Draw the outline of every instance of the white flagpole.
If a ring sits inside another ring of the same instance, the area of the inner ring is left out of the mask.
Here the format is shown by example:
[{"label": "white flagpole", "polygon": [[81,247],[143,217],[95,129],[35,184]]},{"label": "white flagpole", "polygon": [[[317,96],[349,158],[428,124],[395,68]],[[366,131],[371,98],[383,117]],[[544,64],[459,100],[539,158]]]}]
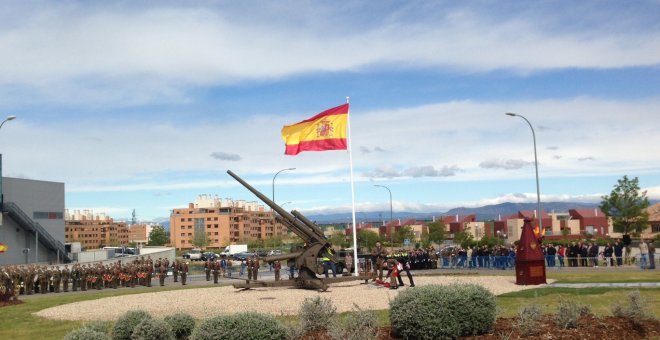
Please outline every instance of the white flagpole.
[{"label": "white flagpole", "polygon": [[[354,256],[353,257],[353,267],[355,270],[354,276],[359,276],[357,244],[356,218],[355,197],[352,154],[351,140],[350,113],[350,105],[347,113],[348,141],[348,149],[350,169],[351,194],[352,196],[352,228]],[[346,97],[346,103],[349,104],[349,97]]]}]

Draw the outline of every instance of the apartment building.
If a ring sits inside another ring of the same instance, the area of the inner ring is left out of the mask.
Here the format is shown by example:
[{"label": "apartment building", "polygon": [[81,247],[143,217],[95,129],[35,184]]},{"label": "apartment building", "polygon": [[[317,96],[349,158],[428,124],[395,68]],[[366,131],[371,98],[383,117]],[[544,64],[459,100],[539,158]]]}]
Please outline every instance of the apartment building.
[{"label": "apartment building", "polygon": [[148,240],[147,225],[141,224],[132,226],[124,222],[119,222],[115,221],[104,213],[95,214],[90,210],[74,210],[71,214],[67,209],[65,212],[65,242],[69,243],[74,242],[80,242],[83,249],[98,249],[107,246],[128,246],[131,242],[144,243]]},{"label": "apartment building", "polygon": [[195,248],[195,243],[199,244],[199,240],[205,240],[208,248],[220,248],[232,244],[238,244],[256,240],[266,240],[274,237],[286,235],[286,227],[276,221],[272,212],[256,202],[236,201],[229,199],[221,199],[216,196],[201,195],[186,208],[173,209],[170,218],[170,244],[178,249],[188,249]]},{"label": "apartment building", "polygon": [[134,243],[138,245],[146,245],[149,240],[149,235],[154,226],[153,224],[133,224],[128,226],[129,232],[129,240],[128,238],[129,243]]}]

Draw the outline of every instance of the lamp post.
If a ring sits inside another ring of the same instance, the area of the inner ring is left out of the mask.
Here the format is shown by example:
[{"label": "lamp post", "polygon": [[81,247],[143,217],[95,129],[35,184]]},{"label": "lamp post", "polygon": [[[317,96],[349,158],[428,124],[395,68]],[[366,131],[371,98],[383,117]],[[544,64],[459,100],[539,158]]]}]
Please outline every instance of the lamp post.
[{"label": "lamp post", "polygon": [[1,124],[0,122],[0,128],[8,121],[10,121],[16,119],[16,117],[17,116],[12,115],[8,116]]},{"label": "lamp post", "polygon": [[384,188],[388,191],[389,195],[390,203],[390,245],[393,250],[393,218],[392,199],[392,195],[391,191],[387,186],[381,185],[373,185],[376,187],[380,187]]},{"label": "lamp post", "polygon": [[511,116],[516,116],[521,118],[525,120],[529,126],[532,132],[533,140],[534,151],[535,163],[536,181],[537,197],[537,204],[539,227],[539,232],[543,233],[542,213],[541,208],[540,195],[540,191],[538,171],[537,151],[536,144],[535,132],[532,125],[527,118],[519,114],[513,113],[508,113],[507,111],[506,115]]},{"label": "lamp post", "polygon": [[275,179],[279,173],[283,172],[284,171],[289,171],[297,169],[295,168],[284,168],[286,169],[282,169],[275,173],[272,180],[272,200],[274,204],[275,202]]},{"label": "lamp post", "polygon": [[[2,182],[1,178],[0,179],[0,210],[2,210],[4,202],[4,197],[2,189]],[[16,116],[12,115],[11,115],[6,118],[0,124],[0,130],[4,124],[8,121],[10,121],[16,119]],[[0,177],[1,177],[2,173],[1,172],[2,167],[1,160],[2,162],[1,153],[0,156]],[[37,248],[37,256],[38,254],[38,246]],[[37,235],[37,241],[38,239],[38,233]],[[1,224],[1,220],[0,218],[0,222]],[[58,260],[59,262],[59,258],[58,256]]]}]

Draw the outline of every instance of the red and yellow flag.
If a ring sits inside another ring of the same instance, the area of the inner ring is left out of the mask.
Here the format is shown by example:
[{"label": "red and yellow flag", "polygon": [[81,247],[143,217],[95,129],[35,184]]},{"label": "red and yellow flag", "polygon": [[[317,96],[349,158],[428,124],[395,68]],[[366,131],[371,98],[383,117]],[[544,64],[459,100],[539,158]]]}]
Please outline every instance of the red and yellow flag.
[{"label": "red and yellow flag", "polygon": [[282,137],[285,142],[285,155],[296,155],[303,151],[347,150],[347,129],[349,105],[348,103],[320,113],[311,118],[295,124],[284,126],[282,129]]}]

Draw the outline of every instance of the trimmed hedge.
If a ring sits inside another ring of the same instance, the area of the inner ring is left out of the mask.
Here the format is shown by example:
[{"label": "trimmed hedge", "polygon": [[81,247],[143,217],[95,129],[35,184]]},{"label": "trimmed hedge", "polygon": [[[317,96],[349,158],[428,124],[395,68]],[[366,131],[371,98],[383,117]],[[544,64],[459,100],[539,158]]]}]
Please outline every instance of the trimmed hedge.
[{"label": "trimmed hedge", "polygon": [[107,334],[100,332],[90,328],[83,327],[74,330],[68,333],[64,338],[64,340],[108,340],[111,338]]},{"label": "trimmed hedge", "polygon": [[176,313],[178,314],[169,315],[164,318],[165,323],[166,323],[171,327],[175,337],[178,339],[187,339],[191,335],[193,330],[195,326],[195,319],[188,314],[184,313]]},{"label": "trimmed hedge", "polygon": [[336,308],[330,299],[320,297],[319,295],[313,298],[306,298],[302,303],[299,312],[302,330],[305,332],[315,331],[325,329],[327,329],[329,322],[336,316]]},{"label": "trimmed hedge", "polygon": [[429,285],[403,291],[390,302],[390,319],[393,330],[404,339],[451,339],[463,336],[476,335],[485,333],[491,329],[496,319],[496,307],[495,296],[484,287],[473,284],[452,284],[447,286],[439,285]]},{"label": "trimmed hedge", "polygon": [[191,339],[196,340],[212,340],[216,339],[231,340],[283,340],[287,339],[287,329],[275,319],[272,315],[249,312],[215,317],[202,321],[192,332]]},{"label": "trimmed hedge", "polygon": [[151,315],[145,311],[141,310],[131,310],[122,315],[115,323],[112,329],[112,340],[131,340],[131,336],[136,326],[141,323],[145,319],[152,319]]},{"label": "trimmed hedge", "polygon": [[171,328],[168,324],[161,320],[148,318],[142,320],[134,329],[131,338],[134,340],[174,340],[175,338]]}]

